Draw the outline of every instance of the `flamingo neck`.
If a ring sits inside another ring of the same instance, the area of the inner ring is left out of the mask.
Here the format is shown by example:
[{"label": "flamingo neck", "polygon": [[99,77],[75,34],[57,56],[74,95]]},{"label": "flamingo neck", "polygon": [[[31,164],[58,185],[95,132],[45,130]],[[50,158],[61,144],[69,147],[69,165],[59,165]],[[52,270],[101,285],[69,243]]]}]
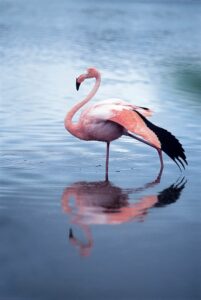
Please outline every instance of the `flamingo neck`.
[{"label": "flamingo neck", "polygon": [[79,121],[75,124],[73,124],[73,118],[76,113],[78,110],[92,99],[96,93],[100,85],[101,79],[100,73],[98,73],[96,77],[96,81],[94,86],[88,95],[80,102],[75,105],[67,114],[64,121],[65,127],[71,134],[79,138],[83,138],[81,136],[81,133]]}]

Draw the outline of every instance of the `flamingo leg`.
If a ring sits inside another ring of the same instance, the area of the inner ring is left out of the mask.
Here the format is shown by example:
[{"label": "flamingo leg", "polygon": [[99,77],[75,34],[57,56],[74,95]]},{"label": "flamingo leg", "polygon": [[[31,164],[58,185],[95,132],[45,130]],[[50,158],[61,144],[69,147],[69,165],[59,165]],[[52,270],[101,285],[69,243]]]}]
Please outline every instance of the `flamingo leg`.
[{"label": "flamingo leg", "polygon": [[109,165],[109,152],[110,142],[107,142],[106,153],[106,161],[105,176],[105,180],[108,181],[108,177]]},{"label": "flamingo leg", "polygon": [[127,132],[125,135],[129,136],[143,143],[152,147],[157,150],[159,156],[160,162],[160,169],[158,177],[159,181],[160,181],[160,176],[161,178],[162,172],[164,167],[162,154],[162,150],[160,149],[148,142]]},{"label": "flamingo leg", "polygon": [[158,177],[161,177],[162,172],[164,167],[162,154],[162,150],[157,148],[156,147],[160,160],[160,166],[161,164],[160,171]]}]

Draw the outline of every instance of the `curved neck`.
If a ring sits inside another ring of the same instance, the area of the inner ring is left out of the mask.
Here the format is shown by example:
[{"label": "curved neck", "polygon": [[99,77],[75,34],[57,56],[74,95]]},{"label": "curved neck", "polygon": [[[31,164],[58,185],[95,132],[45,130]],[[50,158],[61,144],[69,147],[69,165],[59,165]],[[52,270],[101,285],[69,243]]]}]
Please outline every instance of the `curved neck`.
[{"label": "curved neck", "polygon": [[77,124],[73,124],[72,120],[77,111],[83,106],[91,100],[96,93],[100,85],[101,79],[100,73],[98,73],[96,77],[96,81],[94,86],[90,93],[80,102],[75,105],[67,114],[64,121],[65,127],[70,133],[78,137],[80,137],[79,127],[79,123]]}]

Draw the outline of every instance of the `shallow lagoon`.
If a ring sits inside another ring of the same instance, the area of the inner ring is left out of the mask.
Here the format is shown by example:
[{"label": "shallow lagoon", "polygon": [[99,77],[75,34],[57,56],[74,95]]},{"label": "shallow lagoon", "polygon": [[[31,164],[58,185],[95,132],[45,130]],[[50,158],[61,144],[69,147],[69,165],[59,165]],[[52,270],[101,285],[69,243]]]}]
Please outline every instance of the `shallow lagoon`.
[{"label": "shallow lagoon", "polygon": [[[74,3],[70,1],[8,1],[0,0],[0,11],[1,127],[1,176],[0,229],[1,242],[0,253],[1,266],[0,277],[0,299],[141,299],[196,300],[200,298],[200,256],[201,250],[200,227],[200,163],[201,59],[200,20],[201,6],[199,1],[179,1],[175,3],[167,1],[105,1],[101,3],[86,0]],[[65,131],[63,124],[66,111],[86,94],[92,86],[92,82],[83,85],[78,94],[75,89],[75,78],[89,66],[94,65],[102,71],[102,85],[94,101],[112,97],[118,97],[142,106],[148,106],[154,110],[153,122],[173,132],[180,140],[186,150],[189,165],[185,172],[180,173],[176,165],[165,155],[165,169],[160,183],[155,183],[159,167],[157,152],[126,137],[112,143],[110,165],[110,183],[104,183],[104,165],[105,145],[77,140]]]}]

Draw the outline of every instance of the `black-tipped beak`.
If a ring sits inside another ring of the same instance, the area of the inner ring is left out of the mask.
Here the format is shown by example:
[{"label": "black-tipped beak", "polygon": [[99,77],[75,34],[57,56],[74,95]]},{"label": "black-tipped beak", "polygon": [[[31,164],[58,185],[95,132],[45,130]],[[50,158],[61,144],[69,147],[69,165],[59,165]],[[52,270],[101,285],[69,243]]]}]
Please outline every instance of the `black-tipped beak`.
[{"label": "black-tipped beak", "polygon": [[78,82],[78,79],[76,79],[76,90],[78,91],[81,83]]}]

